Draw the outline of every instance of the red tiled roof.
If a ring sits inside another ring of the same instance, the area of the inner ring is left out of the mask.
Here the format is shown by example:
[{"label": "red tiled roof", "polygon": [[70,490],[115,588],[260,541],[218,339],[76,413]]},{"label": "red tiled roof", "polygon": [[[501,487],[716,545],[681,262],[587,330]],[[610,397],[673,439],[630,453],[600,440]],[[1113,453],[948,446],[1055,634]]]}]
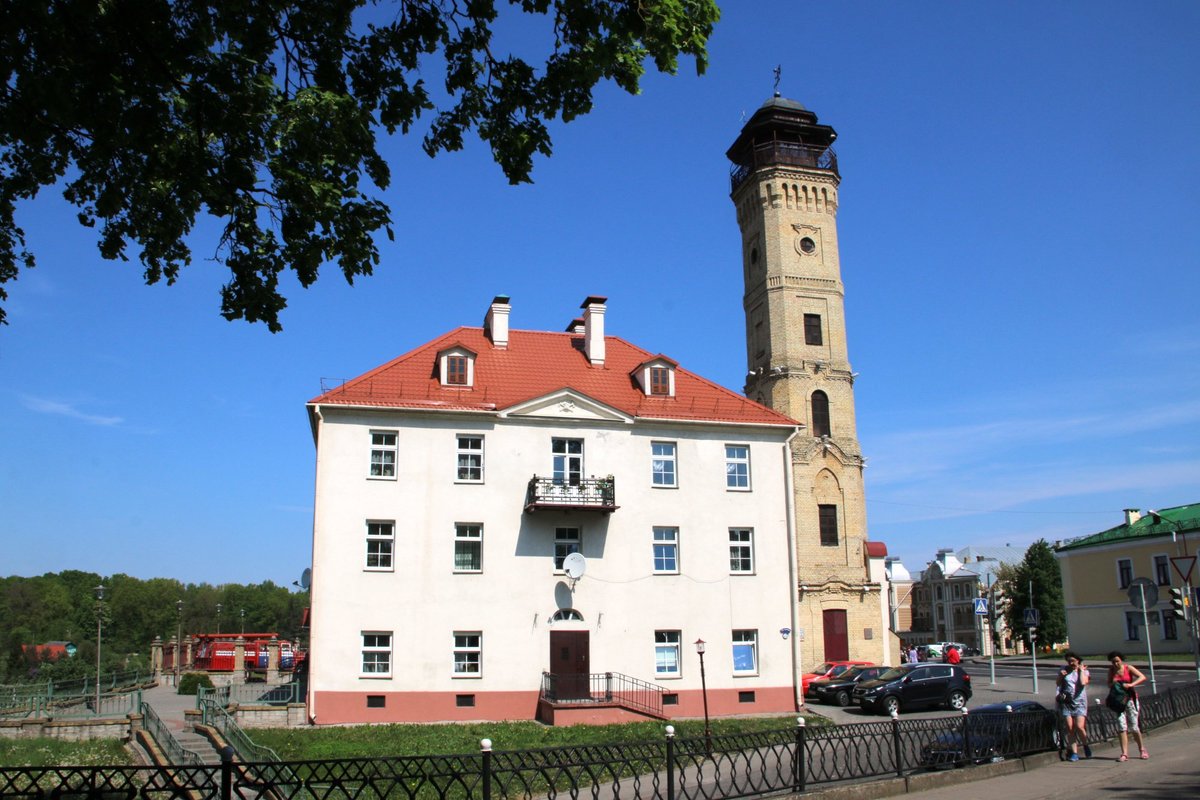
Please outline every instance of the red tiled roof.
[{"label": "red tiled roof", "polygon": [[[507,349],[495,349],[481,327],[460,327],[310,401],[314,404],[458,411],[499,411],[568,388],[634,417],[787,426],[798,425],[794,420],[683,369],[676,369],[674,397],[647,397],[630,376],[637,367],[658,356],[613,336],[605,336],[605,366],[594,369],[584,355],[582,334],[511,330]],[[441,386],[436,370],[437,354],[455,344],[476,352],[473,387]]]}]

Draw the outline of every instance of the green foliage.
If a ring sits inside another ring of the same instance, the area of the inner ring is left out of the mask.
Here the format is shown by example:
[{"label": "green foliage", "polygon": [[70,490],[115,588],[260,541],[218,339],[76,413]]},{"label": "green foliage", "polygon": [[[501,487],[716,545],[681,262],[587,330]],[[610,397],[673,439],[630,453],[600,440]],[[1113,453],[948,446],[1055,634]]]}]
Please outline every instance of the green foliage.
[{"label": "green foliage", "polygon": [[207,689],[211,689],[214,685],[208,673],[200,671],[198,672],[190,672],[183,674],[180,678],[177,693],[181,695],[188,695],[195,696],[198,692],[198,688],[202,686]]},{"label": "green foliage", "polygon": [[[1018,636],[1025,636],[1024,613],[1027,608],[1034,607],[1040,611],[1040,623],[1037,630],[1039,647],[1048,647],[1067,640],[1065,605],[1060,568],[1049,544],[1043,539],[1032,544],[1028,549],[1022,562],[1014,568],[1000,569],[998,582],[1009,599],[1005,619],[1010,629]],[[1032,603],[1029,595],[1032,585]]]},{"label": "green foliage", "polygon": [[0,764],[9,767],[83,766],[104,766],[129,765],[135,763],[128,751],[118,739],[100,739],[78,742],[49,738],[14,739],[0,738]]},{"label": "green foliage", "polygon": [[[61,181],[82,225],[98,228],[98,248],[105,259],[128,260],[133,246],[148,282],[173,281],[193,257],[186,241],[201,213],[217,218],[222,228],[218,256],[232,274],[222,291],[222,315],[280,328],[279,276],[291,269],[305,288],[317,279],[320,265],[336,261],[347,281],[372,272],[380,257],[374,239],[381,230],[392,236],[389,209],[370,192],[388,187],[391,175],[375,144],[378,131],[407,133],[424,111],[435,113],[422,145],[430,155],[459,149],[472,129],[488,145],[510,183],[528,182],[535,154],[552,154],[547,121],[574,119],[591,111],[593,88],[606,79],[635,94],[647,63],[674,74],[681,54],[694,56],[698,74],[707,67],[706,43],[719,14],[714,0],[524,0],[507,4],[506,19],[538,18],[553,27],[543,64],[505,53],[492,37],[500,15],[495,0],[449,3],[439,0],[308,2],[297,0],[145,0],[134,12],[93,0],[7,0],[0,8],[0,201],[0,302],[6,298],[3,286],[35,261],[14,218],[18,203]],[[441,89],[428,87],[424,77],[444,70]]]},{"label": "green foliage", "polygon": [[[547,727],[533,722],[498,722],[428,725],[391,725],[329,729],[256,729],[252,735],[255,743],[272,748],[284,761],[368,757],[469,753],[478,751],[480,739],[492,739],[494,749],[509,750],[576,745],[662,741],[665,722],[647,722],[594,726]],[[794,716],[713,719],[711,725],[713,735],[787,729],[796,725]],[[679,738],[702,737],[705,728],[702,720],[671,721]],[[807,716],[805,721],[810,727],[829,723],[825,717]]]}]

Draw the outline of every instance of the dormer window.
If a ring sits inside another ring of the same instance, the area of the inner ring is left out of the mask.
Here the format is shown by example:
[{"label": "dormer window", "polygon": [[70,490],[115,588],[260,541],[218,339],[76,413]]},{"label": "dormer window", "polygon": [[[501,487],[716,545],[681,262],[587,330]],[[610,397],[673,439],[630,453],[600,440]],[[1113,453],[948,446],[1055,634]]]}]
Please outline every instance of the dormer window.
[{"label": "dormer window", "polygon": [[651,367],[649,371],[650,375],[650,394],[655,395],[668,396],[671,394],[670,387],[670,370],[665,367]]},{"label": "dormer window", "polygon": [[675,397],[675,381],[677,364],[669,359],[660,355],[638,366],[631,375],[643,392],[648,396],[662,398]]},{"label": "dormer window", "polygon": [[441,385],[448,387],[461,388],[469,388],[474,386],[474,372],[475,352],[461,346],[456,346],[438,353],[438,371]]}]

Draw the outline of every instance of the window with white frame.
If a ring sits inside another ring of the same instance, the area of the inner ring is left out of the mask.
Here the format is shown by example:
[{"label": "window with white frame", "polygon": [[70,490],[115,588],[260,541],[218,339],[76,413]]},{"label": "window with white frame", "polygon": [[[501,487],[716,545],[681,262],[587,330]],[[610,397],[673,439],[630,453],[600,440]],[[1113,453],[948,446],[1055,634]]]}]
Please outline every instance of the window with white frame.
[{"label": "window with white frame", "polygon": [[371,631],[362,633],[362,676],[367,677],[389,677],[391,673],[392,632],[383,632]]},{"label": "window with white frame", "polygon": [[1126,629],[1126,635],[1125,637],[1127,641],[1140,641],[1139,628],[1141,620],[1141,612],[1132,612],[1128,611],[1125,613]]},{"label": "window with white frame", "polygon": [[748,445],[725,445],[727,489],[748,491],[750,487],[750,450]]},{"label": "window with white frame", "polygon": [[458,434],[457,439],[457,469],[456,480],[460,482],[483,482],[484,436],[474,435]]},{"label": "window with white frame", "polygon": [[729,542],[730,572],[734,574],[749,574],[754,572],[753,547],[753,530],[748,528],[731,528],[729,532]]},{"label": "window with white frame", "polygon": [[1129,587],[1133,580],[1133,568],[1131,559],[1117,559],[1118,584],[1118,588],[1125,589]]},{"label": "window with white frame", "polygon": [[482,653],[481,641],[482,637],[481,632],[454,632],[454,662],[453,673],[454,677],[481,677]]},{"label": "window with white frame", "polygon": [[676,466],[676,442],[652,442],[652,485],[658,487],[677,487]]},{"label": "window with white frame", "polygon": [[394,521],[367,521],[366,548],[366,569],[384,571],[393,569],[394,537]]},{"label": "window with white frame", "polygon": [[454,572],[482,572],[482,524],[466,524],[460,523],[455,525],[454,560]]},{"label": "window with white frame", "polygon": [[583,450],[583,439],[552,438],[552,447],[553,479],[555,484],[559,485],[580,486],[583,470],[582,464]]},{"label": "window with white frame", "polygon": [[369,476],[375,478],[396,478],[397,446],[397,432],[373,430],[369,433],[371,437],[371,455]]},{"label": "window with white frame", "polygon": [[681,632],[676,630],[660,630],[655,632],[655,677],[680,677]]},{"label": "window with white frame", "polygon": [[562,571],[565,557],[571,553],[580,552],[581,546],[581,536],[579,528],[563,527],[556,527],[555,534],[554,566],[556,571]]},{"label": "window with white frame", "polygon": [[1163,640],[1178,640],[1178,631],[1175,617],[1169,612],[1165,613],[1161,613],[1161,628]]},{"label": "window with white frame", "polygon": [[1158,586],[1170,586],[1171,582],[1169,559],[1167,555],[1163,554],[1153,556],[1155,575],[1155,581]]},{"label": "window with white frame", "polygon": [[758,670],[757,647],[757,630],[732,630],[732,650],[734,673],[744,675],[757,674]]},{"label": "window with white frame", "polygon": [[653,531],[653,565],[655,574],[677,574],[679,570],[679,532],[677,527],[666,527],[654,526]]}]

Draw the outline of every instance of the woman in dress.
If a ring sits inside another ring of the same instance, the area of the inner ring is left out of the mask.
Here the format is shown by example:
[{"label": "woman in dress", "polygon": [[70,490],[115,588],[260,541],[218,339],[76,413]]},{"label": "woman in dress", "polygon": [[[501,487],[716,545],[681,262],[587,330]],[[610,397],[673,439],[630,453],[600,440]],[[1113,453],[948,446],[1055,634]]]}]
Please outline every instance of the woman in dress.
[{"label": "woman in dress", "polygon": [[1068,650],[1064,654],[1066,665],[1060,670],[1057,680],[1058,691],[1057,696],[1060,713],[1064,720],[1066,728],[1066,742],[1071,750],[1068,760],[1074,762],[1079,760],[1078,746],[1082,745],[1084,757],[1091,758],[1092,754],[1086,733],[1087,701],[1086,688],[1090,680],[1088,669],[1074,651]]}]

